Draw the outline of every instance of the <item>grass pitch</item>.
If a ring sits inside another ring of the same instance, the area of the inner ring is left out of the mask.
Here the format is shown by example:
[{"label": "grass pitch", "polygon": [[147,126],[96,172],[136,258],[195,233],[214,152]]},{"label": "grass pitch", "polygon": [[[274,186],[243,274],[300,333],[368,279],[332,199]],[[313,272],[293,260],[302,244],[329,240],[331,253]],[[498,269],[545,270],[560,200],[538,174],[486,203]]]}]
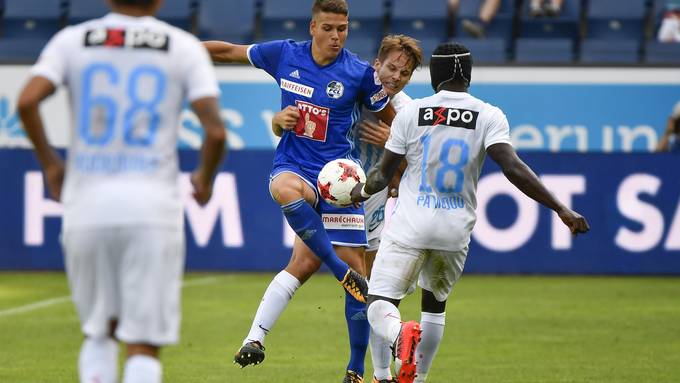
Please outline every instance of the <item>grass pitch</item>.
[{"label": "grass pitch", "polygon": [[[427,382],[680,382],[680,278],[660,278],[483,276],[465,275],[456,287],[447,308],[447,325],[442,344]],[[348,349],[343,311],[343,291],[329,275],[316,276],[300,289],[266,341],[267,355],[262,365],[240,369],[232,364],[232,357],[247,332],[261,296],[273,275],[265,274],[189,274],[183,293],[183,320],[181,344],[163,350],[164,382],[341,382],[347,360]],[[62,273],[0,273],[0,382],[77,382],[76,363],[81,337],[73,306],[67,298],[69,288]],[[419,319],[419,298],[416,294],[401,304],[404,319]],[[367,358],[367,381],[370,376],[370,358]]]}]

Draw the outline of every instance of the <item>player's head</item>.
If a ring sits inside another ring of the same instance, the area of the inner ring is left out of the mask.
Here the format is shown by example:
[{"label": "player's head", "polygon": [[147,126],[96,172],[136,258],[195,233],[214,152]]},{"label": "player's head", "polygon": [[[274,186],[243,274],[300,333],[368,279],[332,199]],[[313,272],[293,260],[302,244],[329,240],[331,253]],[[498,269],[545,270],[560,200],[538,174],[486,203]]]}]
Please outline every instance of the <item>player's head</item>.
[{"label": "player's head", "polygon": [[431,82],[433,89],[437,92],[444,88],[449,88],[450,90],[467,91],[471,81],[472,57],[469,49],[461,44],[455,43],[443,43],[438,46],[432,54],[430,62],[430,68]]},{"label": "player's head", "polygon": [[348,33],[349,22],[348,19],[348,6],[346,0],[315,0],[312,10],[312,19],[310,23],[310,33],[315,50],[326,58],[333,58],[337,56],[344,46]]},{"label": "player's head", "polygon": [[163,0],[108,0],[110,4],[114,9],[118,7],[130,7],[139,8],[150,13],[155,13],[160,6]]},{"label": "player's head", "polygon": [[420,66],[423,58],[422,50],[417,40],[405,35],[389,35],[383,38],[378,52],[378,56],[374,63],[374,67],[383,86],[388,95],[391,97],[400,92],[410,80],[414,70]]}]

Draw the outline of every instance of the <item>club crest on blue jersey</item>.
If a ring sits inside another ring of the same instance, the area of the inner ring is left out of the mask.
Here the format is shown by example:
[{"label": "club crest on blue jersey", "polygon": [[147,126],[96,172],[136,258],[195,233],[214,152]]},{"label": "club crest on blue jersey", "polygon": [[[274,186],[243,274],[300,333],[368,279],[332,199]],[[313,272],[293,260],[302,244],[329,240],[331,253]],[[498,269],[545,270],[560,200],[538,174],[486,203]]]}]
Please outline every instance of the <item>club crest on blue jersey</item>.
[{"label": "club crest on blue jersey", "polygon": [[344,86],[341,82],[337,81],[331,81],[327,86],[326,92],[329,97],[334,99],[338,99],[341,98],[344,93]]}]

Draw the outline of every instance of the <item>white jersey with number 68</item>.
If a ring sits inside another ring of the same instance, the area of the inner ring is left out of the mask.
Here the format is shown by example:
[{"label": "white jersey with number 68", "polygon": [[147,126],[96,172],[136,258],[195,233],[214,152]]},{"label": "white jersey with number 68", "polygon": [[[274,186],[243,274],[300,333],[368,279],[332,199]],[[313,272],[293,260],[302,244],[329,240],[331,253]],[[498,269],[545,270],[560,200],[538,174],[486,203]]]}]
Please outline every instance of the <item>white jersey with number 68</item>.
[{"label": "white jersey with number 68", "polygon": [[404,155],[409,165],[400,184],[398,202],[390,223],[384,235],[401,244],[416,248],[455,251],[463,249],[469,244],[471,232],[476,220],[476,187],[486,153],[486,148],[497,143],[510,143],[508,121],[501,110],[467,93],[460,92],[441,91],[432,96],[412,101],[398,114],[392,124],[390,137],[385,148],[395,153]]}]

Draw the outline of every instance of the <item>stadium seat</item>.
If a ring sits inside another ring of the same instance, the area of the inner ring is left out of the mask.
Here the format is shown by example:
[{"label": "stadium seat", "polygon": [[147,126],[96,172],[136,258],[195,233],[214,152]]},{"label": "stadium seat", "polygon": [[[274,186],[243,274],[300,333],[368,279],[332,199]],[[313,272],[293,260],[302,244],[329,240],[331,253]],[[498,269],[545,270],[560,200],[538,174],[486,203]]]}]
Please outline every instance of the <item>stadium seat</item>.
[{"label": "stadium seat", "polygon": [[228,6],[223,0],[200,0],[198,14],[198,26],[199,36],[203,39],[218,39],[241,44],[250,43],[254,41],[255,33],[255,27],[256,7],[255,0],[239,0],[239,7]]},{"label": "stadium seat", "polygon": [[500,38],[474,39],[470,38],[461,38],[454,41],[460,43],[469,48],[473,58],[473,62],[476,64],[481,63],[481,64],[490,63],[503,63],[507,61],[507,49],[506,40]]},{"label": "stadium seat", "polygon": [[74,25],[90,19],[102,17],[103,16],[110,12],[110,10],[105,1],[93,0],[68,0],[68,23]]},{"label": "stadium seat", "polygon": [[580,62],[585,63],[595,64],[628,63],[637,63],[640,59],[640,41],[636,39],[617,40],[595,39],[586,39],[582,41]]},{"label": "stadium seat", "polygon": [[636,39],[640,40],[644,37],[645,5],[646,0],[628,0],[624,1],[616,0],[589,0],[587,7],[587,13],[586,20],[588,37],[596,39]]},{"label": "stadium seat", "polygon": [[271,40],[284,39],[288,38],[300,41],[307,40],[311,38],[309,34],[309,26],[311,15],[312,2],[307,0],[263,0],[262,7],[262,15],[261,24],[262,40]]},{"label": "stadium seat", "polygon": [[34,63],[37,59],[41,51],[48,41],[48,38],[4,38],[0,40],[0,60],[4,63],[22,63],[20,64]]},{"label": "stadium seat", "polygon": [[680,64],[680,44],[674,43],[662,43],[655,41],[649,41],[646,45],[646,49],[645,62],[649,64]]},{"label": "stadium seat", "polygon": [[[504,39],[506,46],[511,43],[513,35],[513,28],[515,13],[515,4],[514,0],[502,0],[500,8],[490,24],[485,28],[486,38],[497,38]],[[456,28],[455,36],[458,38],[466,38],[467,35],[462,28],[462,19],[477,19],[480,6],[484,0],[463,0],[460,4],[455,24]]]},{"label": "stadium seat", "polygon": [[369,1],[363,0],[349,0],[348,3],[350,11],[349,20],[350,18],[350,33],[351,39],[358,37],[366,37],[371,38],[377,41],[383,34],[384,30],[385,10],[382,0],[373,0]]},{"label": "stadium seat", "polygon": [[579,38],[579,33],[581,6],[581,0],[564,0],[559,17],[553,18],[544,17],[538,18],[532,18],[530,15],[530,1],[524,1],[524,5],[521,18],[519,36],[523,38],[567,38],[575,41]]},{"label": "stadium seat", "polygon": [[572,62],[574,58],[573,48],[574,44],[572,40],[567,38],[542,39],[520,38],[516,42],[515,60],[519,63],[538,64],[566,64]]},{"label": "stadium seat", "polygon": [[355,36],[353,35],[347,39],[346,42],[345,48],[356,54],[359,58],[372,64],[374,59],[377,55],[378,45],[378,41],[376,38],[367,36]]},{"label": "stadium seat", "polygon": [[156,16],[160,19],[180,28],[188,31],[191,30],[191,17],[193,12],[194,0],[164,0],[163,3]]},{"label": "stadium seat", "polygon": [[402,33],[411,36],[420,40],[429,39],[435,39],[439,41],[446,41],[448,37],[448,9],[446,0],[392,0],[389,30],[393,33]]},{"label": "stadium seat", "polygon": [[61,27],[62,7],[61,0],[5,0],[5,4],[3,22],[3,36],[11,38],[40,39],[45,39],[50,37],[56,33]]}]

